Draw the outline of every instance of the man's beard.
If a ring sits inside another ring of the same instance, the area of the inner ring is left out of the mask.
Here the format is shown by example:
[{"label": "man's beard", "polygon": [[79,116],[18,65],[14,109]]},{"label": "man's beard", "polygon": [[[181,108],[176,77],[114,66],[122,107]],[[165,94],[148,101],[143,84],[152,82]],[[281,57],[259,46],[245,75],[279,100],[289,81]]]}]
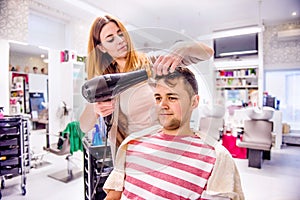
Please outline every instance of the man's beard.
[{"label": "man's beard", "polygon": [[162,125],[164,129],[169,130],[175,130],[179,128],[181,123],[181,121],[177,119],[172,119],[169,121],[164,123],[164,122],[161,121],[163,120],[159,120],[161,125]]}]

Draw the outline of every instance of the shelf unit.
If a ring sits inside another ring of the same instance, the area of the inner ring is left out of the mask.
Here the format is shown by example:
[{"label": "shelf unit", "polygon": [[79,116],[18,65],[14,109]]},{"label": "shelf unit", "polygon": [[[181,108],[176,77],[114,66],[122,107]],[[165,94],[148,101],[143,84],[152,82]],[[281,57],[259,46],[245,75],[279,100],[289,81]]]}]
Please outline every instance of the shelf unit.
[{"label": "shelf unit", "polygon": [[23,73],[19,73],[11,72],[10,75],[10,80],[11,78],[10,85],[10,114],[14,115],[17,114],[26,114],[30,113],[29,100],[29,92],[28,75]]},{"label": "shelf unit", "polygon": [[[15,115],[17,116],[6,116],[0,120],[0,139],[1,137],[0,144],[0,167],[1,185],[1,189],[5,188],[5,179],[15,177],[13,176],[21,175],[21,187],[22,195],[26,195],[26,173],[28,173],[30,169],[30,163],[31,157],[30,159],[29,136],[29,126],[28,119]],[[2,197],[1,190],[0,191],[0,200]]]},{"label": "shelf unit", "polygon": [[250,103],[259,104],[259,95],[262,89],[262,77],[261,79],[262,72],[258,57],[253,59],[240,61],[221,61],[215,62],[216,69],[215,72],[215,87],[217,91],[222,93],[226,101],[230,100],[238,102],[246,103]]},{"label": "shelf unit", "polygon": [[[89,200],[104,199],[106,195],[102,188],[103,184],[113,168],[113,164],[111,156],[110,146],[101,145],[97,146],[92,146],[90,140],[86,137],[83,138],[84,154],[84,192],[85,200]],[[107,155],[104,160],[103,157],[105,150]],[[104,165],[103,169],[101,173],[101,167],[103,163]]]},{"label": "shelf unit", "polygon": [[228,67],[224,69],[220,69],[220,67],[216,72],[216,87],[219,89],[245,89],[249,88],[254,89],[258,89],[258,65],[255,65],[251,66],[244,66],[240,68],[232,67]]}]

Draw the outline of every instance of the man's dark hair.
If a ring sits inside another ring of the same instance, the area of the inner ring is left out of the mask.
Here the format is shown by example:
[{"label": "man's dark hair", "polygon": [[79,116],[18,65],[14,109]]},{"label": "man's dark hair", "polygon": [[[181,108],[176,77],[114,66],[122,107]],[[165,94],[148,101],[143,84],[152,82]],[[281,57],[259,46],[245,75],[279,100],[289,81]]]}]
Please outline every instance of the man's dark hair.
[{"label": "man's dark hair", "polygon": [[168,86],[173,87],[178,83],[175,81],[174,80],[179,78],[182,77],[185,83],[186,87],[188,87],[189,94],[192,96],[196,94],[198,94],[198,84],[194,74],[187,68],[185,68],[177,67],[173,73],[170,73],[166,75],[156,76],[155,78],[156,82],[159,80],[164,79],[164,81]]}]

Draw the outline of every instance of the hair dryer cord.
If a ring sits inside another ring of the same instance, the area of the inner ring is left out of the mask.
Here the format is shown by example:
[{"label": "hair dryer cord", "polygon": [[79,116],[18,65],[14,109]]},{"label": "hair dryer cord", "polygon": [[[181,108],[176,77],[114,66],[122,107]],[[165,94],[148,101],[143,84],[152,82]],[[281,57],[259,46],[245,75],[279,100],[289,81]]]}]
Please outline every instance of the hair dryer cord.
[{"label": "hair dryer cord", "polygon": [[111,114],[109,115],[105,117],[104,116],[104,120],[106,127],[106,138],[108,138],[108,134],[112,126],[113,116],[113,114]]}]

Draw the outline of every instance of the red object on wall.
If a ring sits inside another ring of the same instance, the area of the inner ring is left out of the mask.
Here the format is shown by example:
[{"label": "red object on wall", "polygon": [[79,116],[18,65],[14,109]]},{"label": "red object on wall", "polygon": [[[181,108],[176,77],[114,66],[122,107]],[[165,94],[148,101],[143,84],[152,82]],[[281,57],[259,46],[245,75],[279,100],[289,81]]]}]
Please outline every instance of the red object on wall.
[{"label": "red object on wall", "polygon": [[[231,153],[232,157],[236,158],[245,159],[247,158],[247,149],[236,146],[236,143],[237,137],[232,135],[233,134],[224,134],[222,137],[222,145]],[[242,140],[242,135],[240,139]]]},{"label": "red object on wall", "polygon": [[14,80],[14,77],[23,77],[24,78],[26,83],[28,84],[29,80],[28,79],[28,74],[12,73],[12,80]]},{"label": "red object on wall", "polygon": [[60,62],[65,62],[65,53],[66,52],[62,51],[60,53]]}]

